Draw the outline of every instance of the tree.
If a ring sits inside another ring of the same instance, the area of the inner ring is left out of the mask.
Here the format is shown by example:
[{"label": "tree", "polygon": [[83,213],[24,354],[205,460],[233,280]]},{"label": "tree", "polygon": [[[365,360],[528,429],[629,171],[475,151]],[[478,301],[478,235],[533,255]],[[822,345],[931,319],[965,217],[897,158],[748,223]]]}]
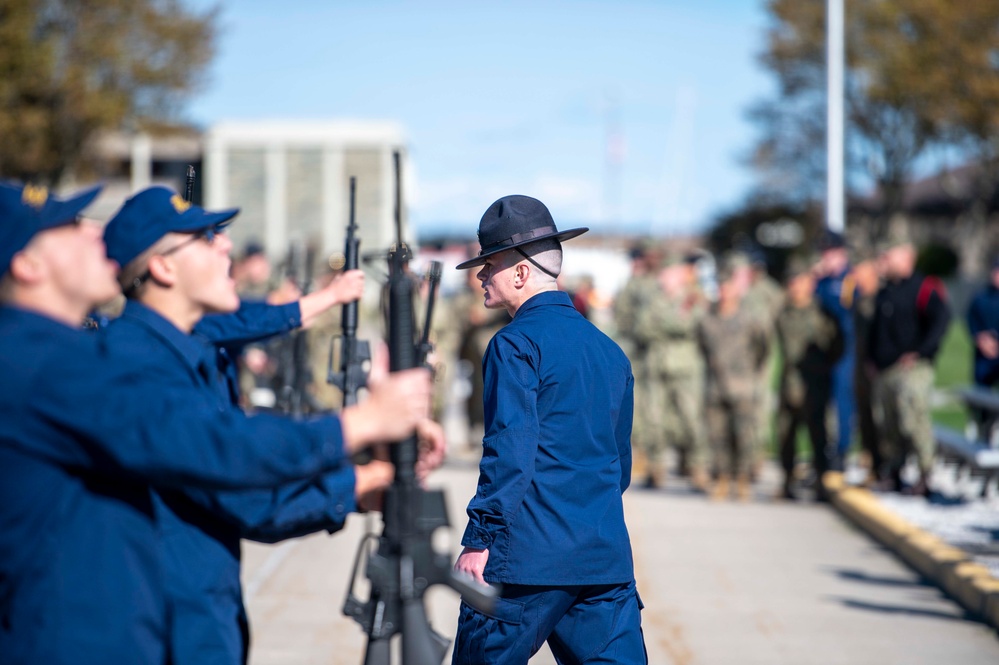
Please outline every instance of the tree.
[{"label": "tree", "polygon": [[[880,194],[880,221],[884,222],[901,209],[904,188],[911,176],[913,164],[929,145],[944,142],[995,146],[989,154],[999,155],[999,120],[994,109],[999,108],[999,51],[999,2],[954,3],[949,0],[849,0],[846,6],[848,173],[872,179]],[[770,0],[769,9],[772,20],[762,64],[774,73],[778,83],[777,96],[759,103],[750,113],[763,131],[750,161],[762,171],[765,188],[792,186],[792,192],[776,191],[777,196],[792,201],[824,199],[825,151],[825,3],[821,0]]]},{"label": "tree", "polygon": [[201,84],[206,68],[214,53],[217,8],[200,14],[185,9],[178,0],[0,0],[0,137],[0,176],[38,181],[55,186],[70,172],[85,172],[87,156],[94,138],[102,131],[124,129],[156,132],[178,126],[182,102]]}]

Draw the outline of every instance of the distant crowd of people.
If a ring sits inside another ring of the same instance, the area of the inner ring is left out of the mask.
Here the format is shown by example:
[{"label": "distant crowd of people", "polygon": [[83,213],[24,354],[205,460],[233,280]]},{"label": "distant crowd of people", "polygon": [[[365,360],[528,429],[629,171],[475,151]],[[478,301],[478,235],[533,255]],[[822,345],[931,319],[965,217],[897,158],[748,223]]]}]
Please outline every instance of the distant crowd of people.
[{"label": "distant crowd of people", "polygon": [[[689,476],[692,486],[718,500],[733,495],[747,501],[772,431],[784,475],[780,496],[791,499],[798,495],[798,429],[806,427],[816,499],[826,499],[821,477],[829,470],[842,471],[857,430],[870,485],[885,490],[927,494],[935,447],[929,410],[935,359],[952,316],[943,282],[916,270],[916,249],[908,235],[896,230],[875,248],[849,247],[840,233],[828,232],[819,239],[814,256],[791,256],[781,285],[768,275],[763,255],[731,250],[719,258],[715,273],[716,298],[707,298],[697,267],[706,254],[677,255],[645,242],[632,251],[632,276],[613,304],[618,340],[628,353],[637,379],[634,435],[636,480],[652,488],[664,484],[666,450],[676,448],[679,474]],[[999,297],[994,286],[973,305],[976,323],[969,324],[978,342],[976,378],[999,373],[999,345],[995,333],[999,323]],[[920,471],[916,482],[904,483],[902,469],[912,455]],[[834,410],[835,433],[829,435],[829,408]]]}]

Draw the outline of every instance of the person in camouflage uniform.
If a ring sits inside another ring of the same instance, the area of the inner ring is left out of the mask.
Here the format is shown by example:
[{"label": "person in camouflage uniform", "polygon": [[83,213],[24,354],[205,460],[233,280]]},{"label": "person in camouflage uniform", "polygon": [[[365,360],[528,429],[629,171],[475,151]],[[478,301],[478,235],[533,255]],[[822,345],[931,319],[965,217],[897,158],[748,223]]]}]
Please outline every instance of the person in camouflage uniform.
[{"label": "person in camouflage uniform", "polygon": [[728,257],[718,268],[719,299],[702,321],[697,332],[707,368],[706,417],[718,478],[711,492],[712,499],[723,499],[729,495],[731,479],[735,478],[737,497],[746,502],[750,497],[750,474],[753,461],[752,452],[755,448],[757,401],[756,383],[766,356],[766,332],[760,321],[743,306],[746,284],[735,269],[739,259]]},{"label": "person in camouflage uniform", "polygon": [[870,249],[856,248],[852,251],[850,280],[853,291],[851,306],[854,327],[855,341],[854,393],[857,421],[862,448],[869,459],[868,484],[874,484],[881,480],[884,465],[873,408],[874,400],[872,381],[868,369],[870,362],[867,345],[875,309],[875,299],[880,286],[880,277],[875,252]]},{"label": "person in camouflage uniform", "polygon": [[[646,368],[650,393],[649,406],[658,405],[668,442],[677,448],[681,458],[680,475],[689,474],[694,488],[707,490],[709,455],[707,437],[704,427],[704,361],[699,347],[697,333],[700,322],[706,312],[706,302],[697,288],[693,262],[678,255],[670,255],[664,262],[658,276],[659,291],[653,293],[647,305],[638,311],[635,320],[635,337],[646,349]],[[662,446],[645,450],[648,460],[648,484],[657,485],[662,483]],[[661,439],[655,439],[652,444],[666,443]]]},{"label": "person in camouflage uniform", "polygon": [[663,448],[665,443],[662,400],[650,373],[647,369],[647,346],[636,334],[636,322],[639,315],[660,292],[657,277],[660,254],[649,240],[640,243],[631,250],[632,274],[615,299],[613,310],[616,332],[614,338],[630,360],[635,381],[634,392],[634,414],[632,436],[633,452],[632,477],[653,486],[661,481],[661,477],[651,476],[648,456]]},{"label": "person in camouflage uniform", "polygon": [[776,427],[779,453],[784,473],[782,497],[795,499],[792,487],[798,428],[804,423],[807,427],[812,448],[812,463],[814,468],[817,500],[826,500],[822,477],[829,468],[828,433],[826,427],[826,410],[831,396],[831,372],[843,349],[843,338],[836,321],[821,308],[815,298],[815,279],[810,270],[811,266],[803,258],[794,257],[789,264],[786,275],[786,303],[777,318],[776,329],[784,360],[780,379],[779,402]]},{"label": "person in camouflage uniform", "polygon": [[757,378],[755,437],[756,447],[753,452],[754,476],[766,455],[766,442],[770,440],[772,420],[774,412],[774,395],[772,387],[776,366],[776,320],[783,308],[785,301],[784,292],[779,283],[768,274],[765,258],[761,252],[754,252],[747,256],[748,268],[740,268],[749,271],[748,278],[749,284],[745,299],[745,307],[762,324],[766,337],[765,358]]}]

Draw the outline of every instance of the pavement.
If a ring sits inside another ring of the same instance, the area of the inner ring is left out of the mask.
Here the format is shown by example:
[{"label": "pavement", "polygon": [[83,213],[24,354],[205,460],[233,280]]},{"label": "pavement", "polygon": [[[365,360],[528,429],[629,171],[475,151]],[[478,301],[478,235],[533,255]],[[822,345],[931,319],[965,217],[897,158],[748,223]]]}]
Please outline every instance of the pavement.
[{"label": "pavement", "polygon": [[[683,665],[882,664],[999,663],[998,634],[825,503],[774,501],[773,470],[768,470],[751,503],[713,503],[690,491],[681,480],[672,478],[664,490],[631,489],[624,495],[639,589],[646,607],[642,618],[651,664]],[[253,635],[250,659],[251,665],[356,664],[362,661],[364,637],[358,626],[340,614],[354,552],[370,518],[352,515],[345,530],[333,536],[316,535],[271,546],[248,543],[244,544],[244,581]],[[446,488],[453,527],[449,537],[439,533],[438,547],[456,554],[467,500],[474,493],[477,470],[473,459],[458,457],[432,476],[432,483]],[[458,600],[449,589],[433,589],[426,598],[433,625],[450,639],[455,631]],[[554,663],[546,647],[531,662]]]}]

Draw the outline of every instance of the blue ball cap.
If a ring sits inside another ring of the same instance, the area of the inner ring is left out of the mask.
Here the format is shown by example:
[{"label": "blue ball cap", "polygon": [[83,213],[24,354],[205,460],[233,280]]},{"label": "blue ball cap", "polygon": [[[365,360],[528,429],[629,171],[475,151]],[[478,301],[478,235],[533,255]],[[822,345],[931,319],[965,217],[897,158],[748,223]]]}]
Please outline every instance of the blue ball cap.
[{"label": "blue ball cap", "polygon": [[143,190],[128,199],[105,227],[104,236],[108,257],[124,267],[168,233],[194,233],[211,228],[225,227],[240,210],[236,208],[215,212],[205,211],[202,207],[191,204],[166,187],[158,186]]},{"label": "blue ball cap", "polygon": [[50,195],[47,188],[13,183],[0,183],[0,274],[6,273],[14,256],[28,245],[32,238],[39,232],[74,223],[82,212],[98,195],[103,187],[95,186],[64,199]]}]

